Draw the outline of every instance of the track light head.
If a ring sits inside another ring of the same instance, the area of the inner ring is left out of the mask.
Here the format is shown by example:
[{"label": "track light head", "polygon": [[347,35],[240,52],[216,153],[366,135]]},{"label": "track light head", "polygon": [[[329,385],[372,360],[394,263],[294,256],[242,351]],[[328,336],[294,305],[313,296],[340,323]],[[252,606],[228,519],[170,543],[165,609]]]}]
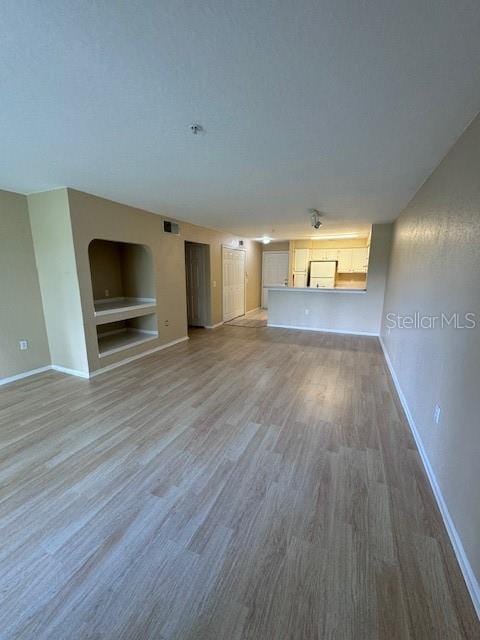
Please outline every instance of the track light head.
[{"label": "track light head", "polygon": [[319,229],[322,224],[322,223],[320,219],[320,212],[316,209],[313,208],[308,210],[311,216],[311,224],[314,229]]}]

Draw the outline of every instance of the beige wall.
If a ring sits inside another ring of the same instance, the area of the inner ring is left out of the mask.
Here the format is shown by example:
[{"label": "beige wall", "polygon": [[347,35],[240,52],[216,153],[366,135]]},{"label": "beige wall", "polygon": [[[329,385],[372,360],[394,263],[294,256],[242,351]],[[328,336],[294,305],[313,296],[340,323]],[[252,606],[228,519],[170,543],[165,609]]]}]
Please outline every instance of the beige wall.
[{"label": "beige wall", "polygon": [[262,245],[257,242],[249,240],[245,240],[246,258],[246,312],[259,308],[261,304],[262,261]]},{"label": "beige wall", "polygon": [[[392,224],[381,224],[372,226],[372,231],[367,288],[366,292],[318,291],[290,290],[269,292],[269,324],[343,332],[366,333],[378,335],[381,327],[384,296],[390,251],[392,228]],[[305,309],[309,311],[308,315],[305,314]]]},{"label": "beige wall", "polygon": [[[385,345],[449,511],[478,580],[480,576],[480,330],[457,330],[450,328],[431,330],[396,329],[388,333],[385,322],[382,333]],[[475,312],[480,323],[480,117],[476,118],[418,193],[396,222],[384,313],[410,314],[416,311],[429,315]],[[434,406],[438,403],[441,408],[440,425],[433,423]]]},{"label": "beige wall", "polygon": [[[214,325],[222,321],[223,309],[222,278],[222,246],[226,244],[230,245],[232,241],[239,240],[239,237],[225,232],[221,232],[183,222],[180,222],[182,242],[187,241],[204,243],[210,246],[211,310],[211,324]],[[246,270],[247,274],[246,291],[246,311],[253,309],[260,305],[261,287],[261,245],[257,242],[249,240],[244,240],[244,246],[246,253]]]},{"label": "beige wall", "polygon": [[121,245],[122,265],[122,282],[125,297],[151,298],[155,298],[154,262],[152,252],[146,245],[127,244]]},{"label": "beige wall", "polygon": [[95,300],[122,297],[134,297],[145,298],[154,297],[155,285],[153,281],[153,259],[152,254],[148,247],[139,244],[114,242],[96,239],[90,243],[88,248],[93,294]]},{"label": "beige wall", "polygon": [[[210,325],[222,322],[222,246],[239,238],[232,235],[180,222],[181,236],[172,236],[163,233],[163,220],[161,216],[77,191],[68,189],[69,204],[81,297],[84,316],[89,366],[92,371],[144,351],[186,337],[187,331],[184,248],[185,241],[197,242],[210,245],[210,280],[211,290]],[[88,247],[91,240],[96,238],[143,244],[149,247],[153,253],[155,268],[155,291],[157,306],[159,337],[146,344],[98,359],[92,289],[88,256]],[[257,242],[245,241],[247,281],[246,300],[247,309],[258,307],[260,303],[261,247]]]},{"label": "beige wall", "polygon": [[[0,191],[0,288],[2,299],[0,306],[0,380],[46,366],[50,364],[50,357],[42,307],[27,206],[27,197],[9,192]],[[28,350],[20,351],[18,342],[23,339],[28,339]]]},{"label": "beige wall", "polygon": [[39,278],[45,320],[52,364],[86,374],[88,367],[78,281],[68,203],[68,194],[66,188],[53,191],[35,194],[28,197],[28,203],[35,256]]},{"label": "beige wall", "polygon": [[115,298],[124,296],[124,288],[122,274],[120,245],[108,241],[100,240],[95,240],[89,244],[89,260],[91,269],[93,295],[95,299],[103,299],[107,297]]},{"label": "beige wall", "polygon": [[261,244],[262,252],[267,251],[267,252],[278,251],[289,251],[290,242],[288,241],[278,241],[276,242],[272,242],[268,244]]}]

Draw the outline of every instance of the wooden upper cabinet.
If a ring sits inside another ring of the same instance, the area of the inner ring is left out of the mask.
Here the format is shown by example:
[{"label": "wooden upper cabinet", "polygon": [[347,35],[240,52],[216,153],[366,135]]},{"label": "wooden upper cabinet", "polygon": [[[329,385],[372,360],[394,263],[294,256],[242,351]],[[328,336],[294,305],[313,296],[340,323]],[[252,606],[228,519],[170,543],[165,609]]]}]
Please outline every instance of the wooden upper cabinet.
[{"label": "wooden upper cabinet", "polygon": [[366,273],[368,269],[368,262],[369,248],[363,248],[341,249],[338,252],[338,272],[343,273]]},{"label": "wooden upper cabinet", "polygon": [[337,249],[326,249],[325,251],[325,255],[324,260],[332,261],[336,261],[338,260],[338,256],[339,250]]},{"label": "wooden upper cabinet", "polygon": [[338,256],[339,250],[337,249],[321,249],[315,248],[317,249],[312,249],[311,254],[311,260],[314,261],[330,261],[330,260],[334,261],[338,260]]},{"label": "wooden upper cabinet", "polygon": [[369,251],[368,248],[362,248],[356,249],[352,249],[352,272],[366,273],[368,269],[368,255]]},{"label": "wooden upper cabinet", "polygon": [[308,272],[309,261],[337,261],[337,271],[340,273],[367,273],[368,267],[369,247],[362,248],[350,248],[328,249],[317,248],[311,249],[294,249],[294,272]]},{"label": "wooden upper cabinet", "polygon": [[310,254],[310,249],[294,249],[294,272],[305,272],[307,271]]},{"label": "wooden upper cabinet", "polygon": [[338,264],[337,268],[338,272],[343,273],[348,273],[352,272],[352,249],[338,249]]}]

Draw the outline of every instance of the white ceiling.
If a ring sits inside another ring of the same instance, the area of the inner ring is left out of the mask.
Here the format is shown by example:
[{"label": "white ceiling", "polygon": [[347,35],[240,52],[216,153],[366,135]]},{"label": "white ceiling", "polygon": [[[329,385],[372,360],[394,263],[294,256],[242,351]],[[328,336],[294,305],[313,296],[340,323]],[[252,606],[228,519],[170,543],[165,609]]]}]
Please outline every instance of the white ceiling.
[{"label": "white ceiling", "polygon": [[[480,2],[476,0],[190,0],[112,0],[104,2],[9,0],[3,3],[0,25],[0,187],[24,193],[69,186],[178,218],[250,236],[268,235],[291,237],[310,235],[308,207],[316,207],[326,213],[325,226],[348,227],[350,223],[393,220],[480,108]],[[187,127],[194,120],[205,126],[206,135],[192,136]]]}]

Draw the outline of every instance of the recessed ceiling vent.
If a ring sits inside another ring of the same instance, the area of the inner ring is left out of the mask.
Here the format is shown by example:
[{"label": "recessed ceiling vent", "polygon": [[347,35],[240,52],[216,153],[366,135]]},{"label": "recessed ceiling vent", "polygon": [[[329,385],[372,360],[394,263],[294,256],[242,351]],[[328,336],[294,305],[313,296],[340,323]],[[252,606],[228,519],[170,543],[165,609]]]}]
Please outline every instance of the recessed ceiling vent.
[{"label": "recessed ceiling vent", "polygon": [[168,220],[164,220],[163,223],[163,228],[164,232],[170,234],[175,235],[179,235],[180,231],[179,228],[179,224]]}]

